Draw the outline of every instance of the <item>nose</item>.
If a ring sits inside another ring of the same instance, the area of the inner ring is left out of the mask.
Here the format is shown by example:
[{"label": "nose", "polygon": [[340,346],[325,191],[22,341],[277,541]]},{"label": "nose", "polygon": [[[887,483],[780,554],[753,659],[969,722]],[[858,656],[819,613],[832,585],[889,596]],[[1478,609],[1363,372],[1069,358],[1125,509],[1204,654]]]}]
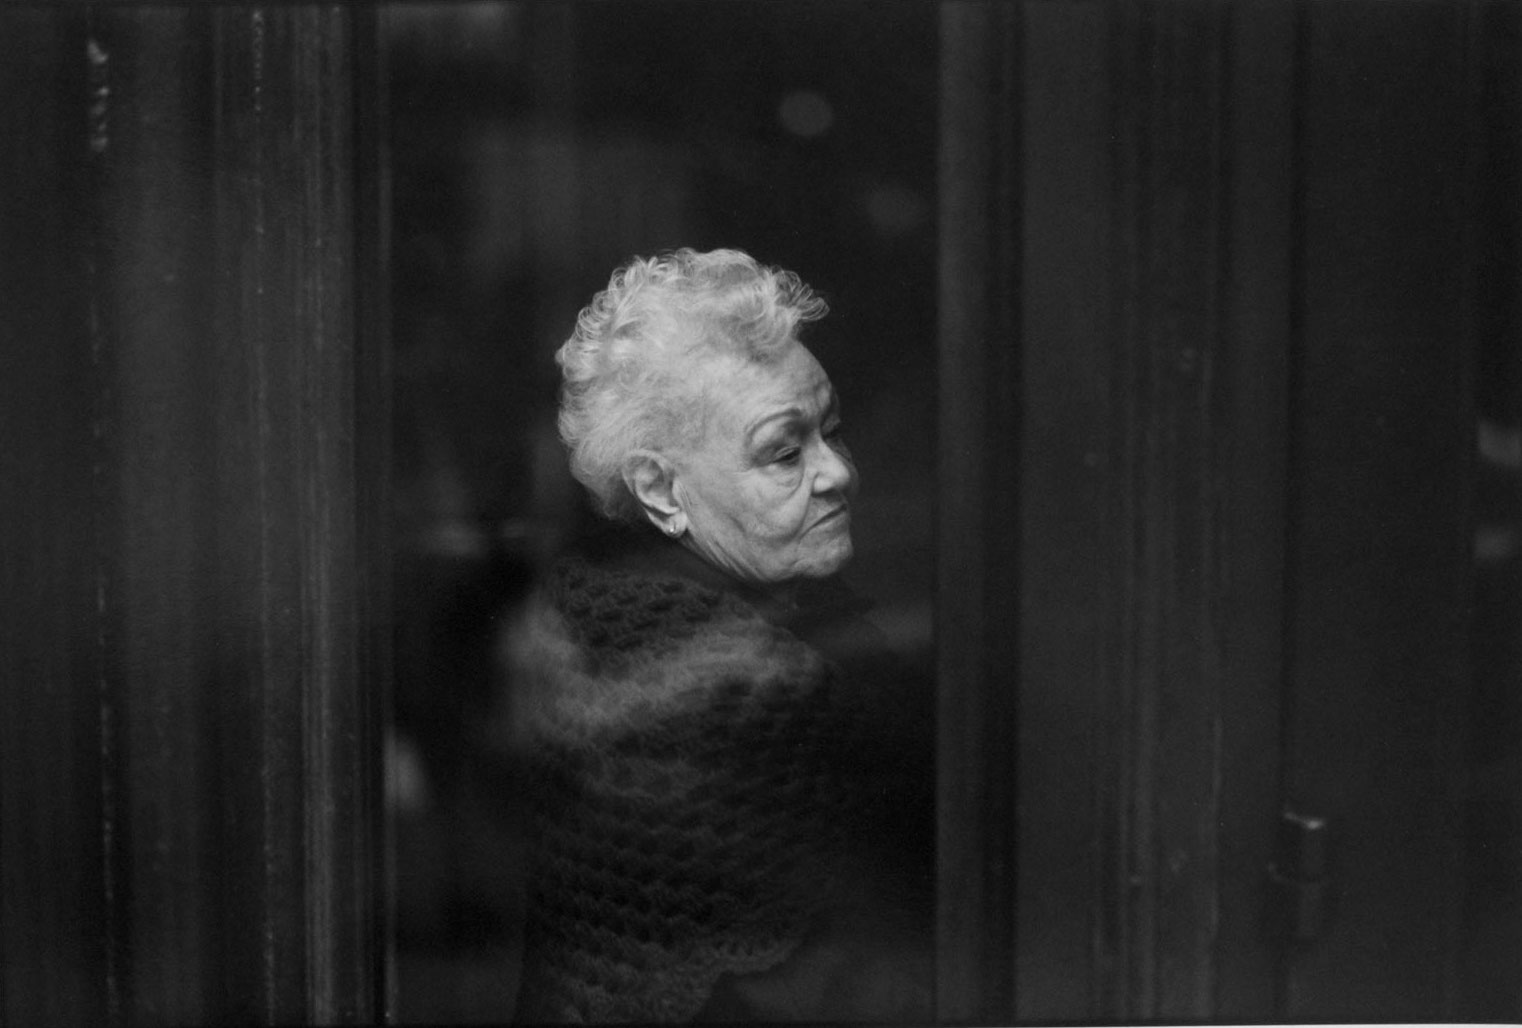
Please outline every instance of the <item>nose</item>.
[{"label": "nose", "polygon": [[813,484],[813,491],[820,495],[837,492],[850,496],[855,490],[857,472],[848,452],[842,444],[820,441],[819,452]]}]

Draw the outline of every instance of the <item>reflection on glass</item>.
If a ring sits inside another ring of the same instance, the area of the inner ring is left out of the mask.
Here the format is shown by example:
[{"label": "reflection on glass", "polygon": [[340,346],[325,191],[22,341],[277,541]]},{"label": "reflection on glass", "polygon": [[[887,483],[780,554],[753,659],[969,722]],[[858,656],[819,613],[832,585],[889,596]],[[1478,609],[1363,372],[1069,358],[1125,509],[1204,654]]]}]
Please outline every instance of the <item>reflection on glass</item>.
[{"label": "reflection on glass", "polygon": [[[527,688],[509,654],[515,635],[559,558],[602,522],[570,475],[555,425],[559,372],[552,358],[612,269],[638,254],[733,247],[800,274],[831,307],[803,336],[837,393],[861,487],[849,514],[854,556],[842,579],[864,603],[873,646],[850,678],[880,692],[870,734],[886,748],[878,795],[899,805],[901,849],[928,850],[930,730],[928,712],[906,726],[901,703],[928,702],[934,425],[934,6],[742,2],[578,5],[498,3],[393,5],[386,10],[391,121],[397,538],[396,708],[388,761],[397,845],[398,1012],[405,1021],[506,1020],[515,1009],[523,957],[531,790],[513,732],[521,730]],[[795,981],[750,1005],[782,1016],[804,987]],[[930,889],[927,871],[902,880],[903,896]],[[715,1000],[740,1017],[742,995],[724,987]],[[908,934],[928,946],[928,923],[911,921]],[[851,647],[819,646],[845,667]]]}]

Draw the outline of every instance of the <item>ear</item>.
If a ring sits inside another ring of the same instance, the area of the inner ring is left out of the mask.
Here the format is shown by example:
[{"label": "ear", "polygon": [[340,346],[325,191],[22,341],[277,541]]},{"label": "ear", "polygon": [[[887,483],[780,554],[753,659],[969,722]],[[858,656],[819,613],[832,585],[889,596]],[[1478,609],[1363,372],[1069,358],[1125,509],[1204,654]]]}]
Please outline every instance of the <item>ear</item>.
[{"label": "ear", "polygon": [[635,450],[624,462],[623,478],[628,489],[638,502],[649,520],[657,529],[667,533],[680,522],[681,507],[676,488],[676,468],[664,455],[648,450]]}]

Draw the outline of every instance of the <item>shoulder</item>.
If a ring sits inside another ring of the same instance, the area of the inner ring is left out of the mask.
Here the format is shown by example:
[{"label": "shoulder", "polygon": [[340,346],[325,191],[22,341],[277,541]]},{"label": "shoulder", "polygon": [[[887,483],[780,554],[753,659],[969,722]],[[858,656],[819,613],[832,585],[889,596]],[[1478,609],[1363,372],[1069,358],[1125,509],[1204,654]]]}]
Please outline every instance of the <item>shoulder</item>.
[{"label": "shoulder", "polygon": [[559,564],[505,633],[503,656],[529,728],[538,735],[558,730],[602,736],[647,730],[653,723],[686,714],[721,714],[734,721],[821,697],[830,674],[820,653],[787,630],[770,623],[740,597],[678,575],[601,568],[579,559]]}]

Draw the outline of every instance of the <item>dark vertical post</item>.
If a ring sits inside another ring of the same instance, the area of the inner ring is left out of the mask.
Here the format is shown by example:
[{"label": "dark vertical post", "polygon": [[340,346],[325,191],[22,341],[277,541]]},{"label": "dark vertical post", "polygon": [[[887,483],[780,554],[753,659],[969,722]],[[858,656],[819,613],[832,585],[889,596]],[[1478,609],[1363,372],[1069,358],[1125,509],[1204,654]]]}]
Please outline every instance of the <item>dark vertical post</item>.
[{"label": "dark vertical post", "polygon": [[1023,83],[1023,222],[1022,330],[1025,397],[1020,445],[1022,504],[1017,528],[1022,545],[1018,636],[1021,662],[1018,750],[1020,817],[1018,843],[1018,1013],[1022,1021],[1113,1017],[1114,940],[1120,921],[1115,896],[1101,887],[1123,839],[1100,818],[1115,806],[1117,757],[1106,747],[1107,732],[1119,726],[1103,671],[1115,648],[1105,638],[1107,560],[1116,532],[1105,502],[1110,444],[1112,221],[1110,2],[1026,4],[1024,46],[1018,58]]},{"label": "dark vertical post", "polygon": [[362,680],[366,571],[376,554],[361,553],[358,464],[361,434],[383,431],[385,410],[364,410],[358,384],[371,376],[357,365],[356,106],[352,8],[297,6],[231,10],[217,13],[213,157],[218,278],[212,336],[215,491],[208,499],[218,533],[214,548],[216,684],[223,716],[220,760],[260,771],[226,779],[220,844],[244,887],[222,893],[222,922],[255,927],[226,937],[228,981],[240,1015],[275,1021],[373,1018],[378,936],[375,785],[382,682]]},{"label": "dark vertical post", "polygon": [[104,715],[97,566],[99,413],[96,367],[89,339],[88,225],[79,201],[86,193],[86,73],[83,16],[44,8],[11,8],[0,12],[0,177],[0,626],[0,964],[0,1022],[46,1026],[103,1023],[109,1015],[111,902],[106,855],[112,824],[103,818],[102,773],[113,757],[101,747]]},{"label": "dark vertical post", "polygon": [[394,627],[392,452],[393,388],[391,278],[391,157],[384,10],[373,7],[354,9],[348,19],[353,87],[353,336],[355,524],[357,638],[355,744],[349,754],[352,801],[359,817],[350,836],[350,858],[370,876],[348,892],[348,965],[355,977],[344,986],[352,991],[355,1011],[378,1021],[397,1017],[395,848],[391,822],[385,808],[383,747],[393,711]]},{"label": "dark vertical post", "polygon": [[1264,932],[1264,866],[1273,857],[1279,802],[1280,709],[1285,662],[1283,626],[1289,445],[1288,440],[1294,244],[1294,131],[1297,5],[1270,0],[1237,3],[1229,20],[1226,145],[1228,259],[1224,268],[1223,339],[1218,389],[1224,401],[1220,469],[1221,594],[1217,610],[1220,656],[1219,912],[1215,942],[1215,1004],[1209,1016],[1220,1021],[1263,1019],[1272,1011],[1272,956]]},{"label": "dark vertical post", "polygon": [[1107,409],[1106,507],[1112,519],[1097,547],[1110,554],[1105,633],[1113,647],[1106,672],[1117,789],[1100,816],[1117,830],[1119,849],[1104,886],[1118,909],[1113,1017],[1208,1021],[1214,1006],[1221,804],[1223,691],[1220,606],[1226,553],[1222,514],[1231,476],[1234,409],[1225,401],[1238,354],[1226,334],[1226,288],[1236,241],[1230,238],[1227,111],[1229,5],[1142,2],[1113,7],[1114,284]]},{"label": "dark vertical post", "polygon": [[1245,371],[1228,339],[1228,277],[1233,258],[1226,109],[1230,66],[1229,8],[1210,4],[1028,4],[1022,65],[1025,85],[1024,383],[1020,745],[1021,962],[1020,1017],[1036,1020],[1070,1017],[1208,1019],[1214,1008],[1219,906],[1224,666],[1222,607],[1236,421],[1228,388]]},{"label": "dark vertical post", "polygon": [[[18,625],[49,629],[23,645],[5,690],[58,698],[25,708],[17,735],[64,748],[5,747],[6,767],[28,792],[0,794],[0,862],[6,914],[0,936],[6,960],[41,941],[64,968],[8,987],[0,1002],[16,1022],[371,1023],[384,1014],[380,729],[386,700],[384,629],[386,390],[379,162],[374,13],[363,6],[174,6],[3,16],[48,41],[27,88],[46,102],[24,109],[9,90],[0,105],[6,119],[37,119],[24,158],[6,166],[5,194],[40,197],[35,211],[7,204],[7,218],[31,219],[30,231],[7,232],[6,274],[28,298],[4,311],[7,331],[26,329],[27,347],[5,382],[7,445],[52,459],[9,466],[0,515],[57,560],[52,571],[22,567],[6,533],[7,596],[52,591],[54,614],[21,614]],[[38,882],[54,893],[65,923],[48,928],[26,898]],[[36,806],[55,819],[57,842],[28,843]]]},{"label": "dark vertical post", "polygon": [[[1470,677],[1475,419],[1473,368],[1476,337],[1477,97],[1474,84],[1477,5],[1308,4],[1302,11],[1299,322],[1291,428],[1296,440],[1292,496],[1284,791],[1289,808],[1330,821],[1330,870],[1338,895],[1324,937],[1292,947],[1286,956],[1282,1020],[1450,1020],[1460,894],[1462,734]],[[1368,45],[1371,22],[1379,25],[1380,46]]]},{"label": "dark vertical post", "polygon": [[[942,251],[942,559],[941,572],[943,985],[962,1006],[941,1002],[947,1016],[1199,1020],[1214,1017],[1220,996],[1222,915],[1233,914],[1232,937],[1249,955],[1273,806],[1277,596],[1281,544],[1283,352],[1287,274],[1287,85],[1263,65],[1288,56],[1283,16],[1210,3],[1094,3],[948,6],[943,50]],[[1245,956],[1232,962],[1230,987],[1266,990],[1266,962]],[[1258,42],[1275,48],[1238,82],[1236,59]],[[1224,750],[1228,740],[1257,742],[1257,756]]]},{"label": "dark vertical post", "polygon": [[1010,3],[946,4],[942,13],[939,374],[940,418],[937,637],[939,695],[938,1017],[954,1021],[1004,1021],[1014,1017],[1015,650],[1017,556],[1015,455],[1018,444],[1018,108],[1014,68],[1020,10]]},{"label": "dark vertical post", "polygon": [[203,497],[215,474],[209,454],[214,421],[204,399],[215,385],[215,368],[207,358],[214,246],[210,234],[209,92],[202,87],[210,60],[209,21],[186,10],[146,10],[92,18],[78,59],[90,73],[90,188],[78,198],[94,223],[90,281],[92,346],[98,363],[100,418],[98,516],[103,524],[98,560],[107,710],[103,744],[115,757],[105,780],[113,855],[114,948],[121,954],[117,980],[119,1012],[129,1020],[189,1021],[206,1016],[206,983],[217,964],[215,895],[226,869],[216,857],[216,702],[205,668],[211,653],[207,616],[217,599],[206,550],[214,529]]}]

